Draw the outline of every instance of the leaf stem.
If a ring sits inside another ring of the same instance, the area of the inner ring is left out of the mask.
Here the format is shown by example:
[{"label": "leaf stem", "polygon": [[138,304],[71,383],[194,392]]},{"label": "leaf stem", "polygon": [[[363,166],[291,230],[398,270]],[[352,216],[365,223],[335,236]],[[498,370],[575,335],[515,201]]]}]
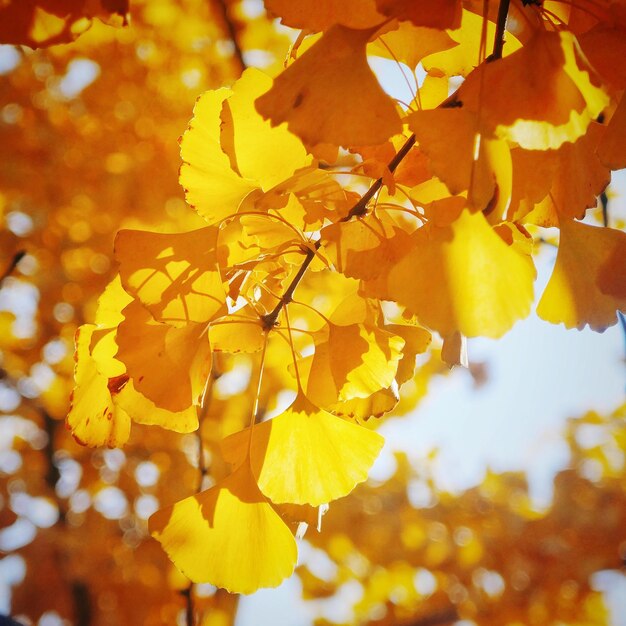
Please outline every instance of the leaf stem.
[{"label": "leaf stem", "polygon": [[[207,382],[198,419],[198,427],[196,436],[198,444],[198,467],[199,473],[196,494],[202,492],[205,479],[209,471],[204,459],[204,452],[202,434],[202,425],[204,420],[208,414],[213,394],[214,382],[221,376],[221,372],[217,369],[214,356],[212,356],[211,374],[210,372]],[[194,626],[195,622],[194,589],[194,583],[190,581],[188,586],[179,592],[185,599],[185,622],[186,626]]]},{"label": "leaf stem", "polygon": [[225,0],[216,0],[216,4],[220,12],[227,34],[233,45],[233,54],[239,65],[240,72],[242,72],[248,67],[244,60],[243,53],[238,40],[235,25],[229,13],[228,7]]}]

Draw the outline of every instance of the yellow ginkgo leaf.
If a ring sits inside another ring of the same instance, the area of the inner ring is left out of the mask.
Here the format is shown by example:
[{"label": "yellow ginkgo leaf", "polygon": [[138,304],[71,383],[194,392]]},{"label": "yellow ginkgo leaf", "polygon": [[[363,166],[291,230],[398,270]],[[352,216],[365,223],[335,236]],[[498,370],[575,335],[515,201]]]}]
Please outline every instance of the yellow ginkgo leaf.
[{"label": "yellow ginkgo leaf", "polygon": [[399,389],[395,380],[389,387],[378,391],[365,398],[355,398],[342,402],[338,402],[328,408],[334,415],[343,416],[360,420],[367,420],[373,417],[379,418],[393,410],[400,400]]},{"label": "yellow ginkgo leaf", "polygon": [[364,481],[383,444],[383,438],[377,433],[333,415],[316,407],[300,392],[291,406],[277,417],[253,427],[252,434],[248,428],[225,439],[223,446],[225,458],[232,463],[241,462],[245,457],[251,436],[250,459],[252,469],[261,490],[269,499],[276,503],[310,504],[316,506],[347,495],[359,483]]},{"label": "yellow ginkgo leaf", "polygon": [[301,141],[284,126],[274,127],[256,111],[254,101],[272,88],[272,79],[258,69],[248,68],[233,86],[232,95],[223,102],[221,116],[221,137],[222,147],[230,157],[231,165],[246,180],[254,181],[256,187],[266,191],[292,176],[296,170],[311,164],[312,158],[308,155]]},{"label": "yellow ginkgo leaf", "polygon": [[[558,226],[561,221],[567,221],[573,218],[582,219],[587,208],[596,207],[597,197],[605,188],[610,180],[610,171],[601,161],[597,152],[599,142],[605,131],[603,126],[594,122],[589,125],[586,133],[575,142],[563,144],[559,150],[553,152],[553,157],[535,158],[535,167],[540,168],[544,163],[548,168],[556,161],[554,176],[550,180],[551,184],[548,194],[533,209],[528,215],[523,216],[523,221],[543,226]],[[549,171],[542,174],[535,174],[536,178],[545,180]]]},{"label": "yellow ginkgo leaf", "polygon": [[158,426],[165,429],[181,433],[190,433],[196,431],[199,423],[198,416],[198,410],[195,405],[189,406],[179,411],[171,411],[159,406],[135,389],[133,380],[129,378],[127,382],[113,398],[114,405],[124,410],[135,423]]},{"label": "yellow ginkgo leaf", "polygon": [[209,332],[211,347],[214,352],[225,352],[234,353],[243,352],[247,353],[256,352],[262,349],[266,336],[266,332],[259,317],[255,315],[245,315],[246,311],[221,318],[211,325]]},{"label": "yellow ginkgo leaf", "polygon": [[68,428],[76,440],[83,445],[94,446],[120,447],[127,441],[130,433],[130,418],[124,410],[113,403],[112,395],[119,392],[129,378],[122,375],[111,379],[99,371],[95,360],[89,352],[93,333],[97,327],[93,325],[82,325],[76,333],[75,374],[75,388],[72,393],[70,410],[66,422]]},{"label": "yellow ginkgo leaf", "polygon": [[408,381],[414,375],[416,363],[416,356],[425,352],[431,344],[432,336],[427,330],[418,326],[403,324],[392,324],[384,326],[388,331],[403,338],[405,342],[402,352],[402,357],[399,362],[396,377],[396,382],[400,385]]},{"label": "yellow ginkgo leaf", "polygon": [[[401,324],[391,324],[384,327],[388,331],[403,338],[405,342],[394,380],[387,388],[377,391],[365,398],[355,398],[342,402],[338,402],[329,407],[329,411],[336,415],[352,417],[362,420],[366,420],[372,417],[380,417],[394,409],[400,398],[400,386],[414,376],[416,364],[416,355],[425,352],[431,341],[431,335],[427,330],[420,327]],[[309,362],[306,362],[306,373],[308,373]]]},{"label": "yellow ginkgo leaf", "polygon": [[[574,35],[564,31],[557,33],[540,30],[523,47],[506,58],[482,65],[469,75],[459,90],[458,99],[465,107],[479,116],[482,131],[488,136],[494,136],[519,144],[522,148],[540,150],[557,149],[565,142],[573,142],[585,134],[589,125],[609,105],[609,97],[603,88],[599,86],[591,68],[585,62]],[[498,89],[481,89],[483,85],[497,85]]]},{"label": "yellow ginkgo leaf", "polygon": [[215,316],[226,313],[226,293],[219,270],[216,250],[218,230],[215,226],[178,234],[165,234],[131,230],[123,230],[118,233],[115,244],[115,254],[120,266],[120,276],[125,290],[139,300],[150,312],[156,320],[176,326],[183,326],[191,322],[205,323]]},{"label": "yellow ginkgo leaf", "polygon": [[250,594],[261,588],[277,586],[293,572],[297,558],[296,542],[291,532],[258,489],[247,461],[224,480],[208,490],[187,498],[152,515],[149,521],[149,528],[153,537],[158,540],[178,569],[194,582],[209,583],[235,593]]},{"label": "yellow ginkgo leaf", "polygon": [[[461,27],[447,33],[456,45],[448,49],[441,51],[434,52],[423,59],[423,67],[430,75],[437,76],[443,75],[449,77],[461,75],[465,76],[475,69],[477,60],[477,53],[480,48],[483,26],[483,16],[468,10],[463,10]],[[503,54],[508,55],[521,47],[520,43],[511,33],[507,31],[506,43]],[[487,21],[487,28],[486,37],[487,41],[493,41],[495,34],[495,22]],[[435,7],[436,3],[430,3]]]},{"label": "yellow ginkgo leaf", "polygon": [[306,386],[306,394],[317,406],[328,407],[336,402],[368,397],[379,390],[388,388],[394,380],[404,343],[402,338],[372,325],[359,323],[344,325],[331,323],[325,325],[314,334],[315,349]]},{"label": "yellow ginkgo leaf", "polygon": [[253,181],[244,180],[239,174],[232,170],[229,158],[222,149],[220,128],[221,124],[220,114],[224,100],[233,93],[230,89],[223,88],[215,91],[209,91],[200,96],[194,108],[194,116],[181,141],[181,157],[183,161],[180,171],[180,182],[185,190],[186,199],[209,223],[213,223],[235,212],[241,201],[256,186]]},{"label": "yellow ginkgo leaf", "polygon": [[322,230],[322,242],[324,251],[337,270],[346,276],[366,280],[372,280],[385,272],[388,265],[393,263],[407,253],[411,245],[411,237],[402,229],[376,219],[374,215],[369,215],[364,218],[331,224]]},{"label": "yellow ginkgo leaf", "polygon": [[537,308],[537,313],[542,319],[554,323],[563,323],[566,327],[582,329],[587,323],[594,330],[602,331],[616,322],[616,310],[626,310],[626,233],[612,229],[596,227],[570,220],[563,220],[560,225],[561,236],[557,258],[554,270]]},{"label": "yellow ginkgo leaf", "polygon": [[432,172],[444,182],[452,194],[457,194],[467,191],[468,204],[474,209],[479,210],[491,209],[491,204],[501,204],[500,215],[505,211],[510,199],[511,173],[511,161],[508,147],[505,142],[481,136],[480,116],[464,108],[449,108],[443,109],[417,111],[409,116],[408,123],[415,134],[420,148],[429,159]]},{"label": "yellow ginkgo leaf", "polygon": [[287,121],[289,130],[298,136],[308,145],[323,143],[347,146],[380,144],[401,131],[400,117],[391,98],[385,94],[368,65],[366,55],[366,44],[376,31],[376,27],[368,29],[356,30],[339,25],[335,25],[325,32],[321,39],[316,43],[275,79],[273,87],[257,100],[257,110],[274,125]]},{"label": "yellow ginkgo leaf", "polygon": [[211,368],[211,355],[206,324],[191,323],[179,328],[153,320],[149,313],[138,301],[134,301],[123,310],[124,320],[117,329],[116,342],[119,347],[116,357],[126,366],[126,373],[133,379],[135,388],[158,406],[171,411],[182,411],[200,402]]},{"label": "yellow ginkgo leaf", "polygon": [[482,213],[471,214],[466,209],[452,225],[439,228],[428,226],[419,229],[413,234],[414,246],[408,254],[390,270],[386,286],[387,296],[405,306],[425,325],[445,336],[457,331],[469,337],[478,336],[499,337],[511,328],[516,321],[528,315],[533,299],[534,264],[524,244],[526,237],[514,227],[502,232],[510,239],[506,242],[488,223]]},{"label": "yellow ginkgo leaf", "polygon": [[423,58],[434,53],[452,48],[458,45],[445,31],[435,28],[415,26],[409,22],[400,22],[397,29],[384,33],[368,47],[368,52],[373,55],[397,60],[404,63],[413,70]]}]

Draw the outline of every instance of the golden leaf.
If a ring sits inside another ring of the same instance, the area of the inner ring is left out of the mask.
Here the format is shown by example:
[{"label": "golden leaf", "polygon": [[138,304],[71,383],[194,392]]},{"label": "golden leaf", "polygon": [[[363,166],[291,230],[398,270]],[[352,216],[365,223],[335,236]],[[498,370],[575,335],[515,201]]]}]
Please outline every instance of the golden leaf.
[{"label": "golden leaf", "polygon": [[594,227],[571,220],[561,220],[561,238],[556,262],[552,275],[537,307],[537,313],[541,318],[553,323],[563,323],[566,327],[582,329],[587,324],[595,330],[603,330],[616,322],[616,310],[626,309],[626,233],[612,229]]},{"label": "golden leaf", "polygon": [[293,572],[297,557],[296,543],[291,532],[258,489],[247,461],[232,474],[210,489],[185,499],[152,515],[149,521],[150,532],[160,543],[170,558],[181,571],[194,582],[208,582],[234,593],[250,594],[263,587],[276,587]]},{"label": "golden leaf", "polygon": [[225,440],[223,446],[225,458],[235,464],[244,460],[250,440],[250,461],[253,473],[263,494],[276,503],[309,504],[315,506],[326,503],[346,495],[359,483],[365,480],[368,472],[383,445],[383,438],[374,432],[315,407],[301,391],[291,406],[278,416],[270,420],[235,434]]}]

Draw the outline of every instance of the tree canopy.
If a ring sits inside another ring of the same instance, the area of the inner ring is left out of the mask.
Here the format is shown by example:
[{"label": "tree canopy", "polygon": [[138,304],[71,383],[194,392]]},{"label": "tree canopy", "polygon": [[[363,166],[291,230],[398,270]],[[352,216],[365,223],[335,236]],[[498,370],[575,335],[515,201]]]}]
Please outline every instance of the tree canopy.
[{"label": "tree canopy", "polygon": [[[0,169],[1,367],[0,407],[7,444],[0,461],[0,548],[12,593],[11,613],[36,621],[51,611],[79,626],[106,624],[229,624],[235,621],[238,596],[279,585],[296,571],[305,601],[339,596],[345,584],[358,584],[362,592],[342,623],[423,625],[472,620],[477,624],[607,624],[605,599],[591,584],[594,572],[619,569],[624,555],[624,408],[604,416],[582,409],[567,434],[572,466],[556,475],[554,501],[544,512],[532,508],[524,475],[490,473],[482,484],[454,496],[437,487],[424,460],[397,455],[395,474],[379,484],[366,479],[385,441],[376,428],[391,415],[408,414],[427,393],[430,381],[467,362],[467,338],[500,338],[533,310],[547,323],[604,331],[626,307],[626,232],[609,209],[611,171],[626,167],[626,5],[622,0],[532,1],[483,0],[234,1],[12,0],[0,6],[0,113],[4,168]],[[558,246],[556,261],[544,292],[535,295],[536,251],[543,246]],[[308,561],[298,566],[298,543],[325,555],[328,570],[322,577]],[[381,63],[409,90],[411,101],[400,100],[376,66]],[[415,479],[431,494],[428,506],[415,506],[408,494]],[[585,428],[595,428],[599,445],[586,446]],[[321,611],[317,624],[340,623]]]}]

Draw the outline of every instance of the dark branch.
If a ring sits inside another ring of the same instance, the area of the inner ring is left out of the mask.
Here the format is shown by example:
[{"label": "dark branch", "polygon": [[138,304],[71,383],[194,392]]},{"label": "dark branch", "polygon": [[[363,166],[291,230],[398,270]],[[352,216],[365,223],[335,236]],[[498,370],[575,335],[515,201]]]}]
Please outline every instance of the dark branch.
[{"label": "dark branch", "polygon": [[4,280],[10,276],[16,268],[18,264],[21,260],[26,254],[26,250],[19,250],[13,257],[9,265],[4,272],[0,276],[0,288]]},{"label": "dark branch", "polygon": [[506,24],[508,15],[510,0],[500,0],[497,19],[496,30],[494,39],[494,43],[492,55],[488,58],[491,61],[503,58],[502,57],[505,40]]},{"label": "dark branch", "polygon": [[603,191],[600,196],[600,200],[602,211],[603,225],[608,228],[609,225],[608,201],[608,197],[606,191]]},{"label": "dark branch", "polygon": [[[321,241],[317,240],[314,244],[312,248],[307,248],[305,258],[296,275],[291,282],[278,303],[270,313],[262,317],[262,322],[265,329],[269,330],[273,328],[283,307],[291,302],[294,292],[314,258],[316,251],[321,247]],[[346,222],[355,217],[360,217],[366,214],[367,210],[367,205],[383,185],[382,177],[375,181],[365,194],[363,195],[344,217],[339,220],[341,222]],[[415,143],[416,138],[413,133],[406,141],[387,166],[388,170],[393,173]]]},{"label": "dark branch", "polygon": [[233,54],[239,65],[240,72],[243,72],[247,66],[244,60],[243,53],[238,40],[236,28],[229,11],[227,3],[227,0],[216,0],[216,4],[219,9],[226,31],[228,37],[232,43],[234,48]]},{"label": "dark branch", "polygon": [[[382,186],[384,180],[380,177],[351,209],[347,215],[339,221],[344,222],[348,221],[354,217],[363,216],[367,211],[367,206],[370,201]],[[387,167],[390,172],[393,173],[415,143],[416,138],[413,133],[405,142],[404,144],[389,163]]]},{"label": "dark branch", "polygon": [[74,581],[72,584],[72,592],[76,614],[76,626],[88,626],[91,622],[91,617],[92,613],[91,608],[91,602],[88,588],[82,581]]}]

